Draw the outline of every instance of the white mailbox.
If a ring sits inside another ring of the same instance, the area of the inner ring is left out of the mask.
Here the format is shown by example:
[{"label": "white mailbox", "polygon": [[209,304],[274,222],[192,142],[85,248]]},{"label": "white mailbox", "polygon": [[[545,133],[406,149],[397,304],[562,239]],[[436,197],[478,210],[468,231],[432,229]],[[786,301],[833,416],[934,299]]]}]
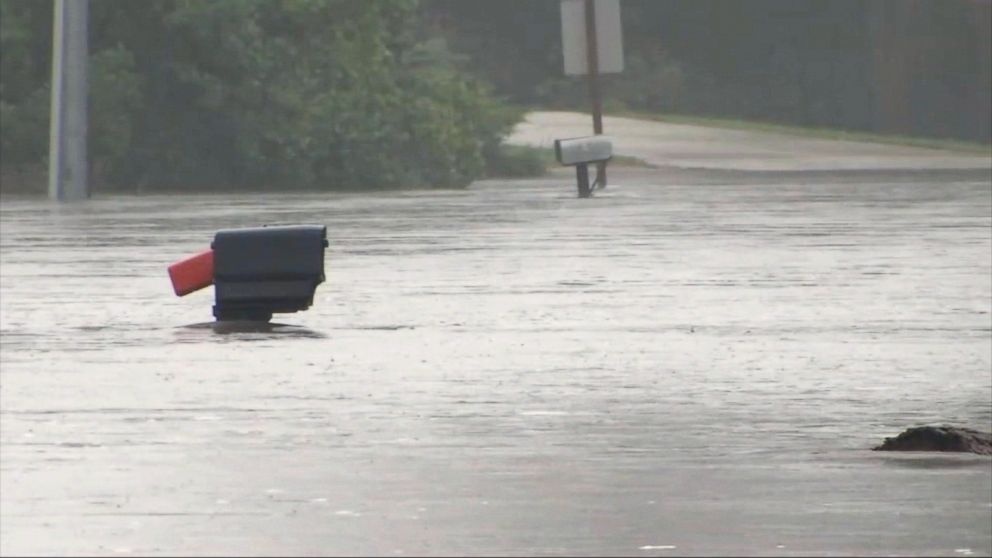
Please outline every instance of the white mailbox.
[{"label": "white mailbox", "polygon": [[555,140],[555,152],[557,160],[564,165],[588,164],[607,160],[612,157],[612,141],[608,136],[597,135],[591,136]]},{"label": "white mailbox", "polygon": [[[554,140],[555,154],[557,159],[562,165],[575,166],[579,198],[585,198],[590,197],[594,186],[590,186],[588,174],[588,165],[603,163],[611,158],[613,154],[612,147],[612,141],[609,137],[601,135]],[[605,184],[599,184],[601,188]]]}]

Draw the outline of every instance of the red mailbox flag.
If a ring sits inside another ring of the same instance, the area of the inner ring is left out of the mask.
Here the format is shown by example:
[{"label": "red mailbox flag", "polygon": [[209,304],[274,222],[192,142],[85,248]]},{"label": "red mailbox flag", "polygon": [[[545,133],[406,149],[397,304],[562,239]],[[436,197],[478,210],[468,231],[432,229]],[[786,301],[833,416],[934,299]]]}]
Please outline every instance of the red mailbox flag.
[{"label": "red mailbox flag", "polygon": [[176,295],[183,296],[211,285],[214,279],[214,255],[212,249],[201,253],[176,263],[168,267],[168,272]]}]

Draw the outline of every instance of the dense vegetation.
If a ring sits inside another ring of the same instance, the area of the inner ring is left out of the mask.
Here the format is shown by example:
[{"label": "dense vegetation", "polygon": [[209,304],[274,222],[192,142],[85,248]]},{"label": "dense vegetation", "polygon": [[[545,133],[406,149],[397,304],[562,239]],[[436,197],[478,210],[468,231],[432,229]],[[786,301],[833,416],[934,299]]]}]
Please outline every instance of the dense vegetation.
[{"label": "dense vegetation", "polygon": [[[992,76],[992,3],[981,0],[663,0],[621,0],[625,62],[624,73],[606,76],[604,87],[606,109],[754,120],[809,127],[822,127],[988,143],[992,138]],[[453,48],[474,60],[471,69],[492,82],[497,92],[521,104],[585,109],[588,105],[582,78],[562,76],[559,0],[432,0],[423,4]]]},{"label": "dense vegetation", "polygon": [[[587,108],[583,79],[562,75],[558,0],[122,0],[90,0],[91,75],[91,182],[102,188],[267,188],[360,189],[386,187],[460,187],[496,168],[523,175],[543,166],[530,152],[504,149],[499,140],[523,114],[512,106]],[[751,0],[622,0],[626,71],[603,78],[607,109],[758,120],[787,124],[983,142],[992,140],[990,97],[992,4],[979,0]],[[20,181],[42,187],[47,152],[52,11],[51,0],[0,0],[0,174],[33,170],[43,178]]]},{"label": "dense vegetation", "polygon": [[[520,115],[495,99],[482,82],[456,70],[444,49],[429,48],[414,2],[407,0],[295,0],[291,2],[260,0],[93,0],[90,4],[91,69],[90,152],[95,184],[132,188],[289,188],[356,189],[384,187],[460,187],[484,173],[487,159],[499,158],[499,140]],[[47,155],[52,3],[33,0],[2,0],[2,59],[2,154],[4,168],[40,166]]]}]

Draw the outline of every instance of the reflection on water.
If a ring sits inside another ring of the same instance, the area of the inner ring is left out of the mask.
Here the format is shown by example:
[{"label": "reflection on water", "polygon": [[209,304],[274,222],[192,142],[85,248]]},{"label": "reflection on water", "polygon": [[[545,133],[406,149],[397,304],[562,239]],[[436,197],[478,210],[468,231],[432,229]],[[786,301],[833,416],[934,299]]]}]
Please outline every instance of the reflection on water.
[{"label": "reflection on water", "polygon": [[[992,459],[966,456],[883,456],[869,448],[911,426],[933,422],[992,429],[992,188],[986,181],[835,183],[703,184],[649,185],[617,176],[617,183],[591,200],[576,200],[570,179],[480,184],[467,191],[265,196],[115,197],[59,207],[40,200],[4,200],[0,212],[0,438],[2,454],[0,537],[3,553],[103,553],[121,546],[140,554],[219,553],[248,548],[260,554],[662,554],[672,547],[685,554],[952,554],[957,547],[992,553]],[[208,246],[216,229],[302,222],[328,225],[327,278],[309,311],[277,316],[274,324],[210,323],[211,288],[180,299],[172,294],[165,267]]]},{"label": "reflection on water", "polygon": [[989,459],[971,454],[944,454],[932,452],[907,452],[901,455],[883,458],[882,462],[888,466],[916,469],[970,468],[976,467],[981,469],[989,467]]},{"label": "reflection on water", "polygon": [[[327,337],[323,334],[303,327],[280,323],[253,321],[228,320],[224,321],[203,322],[182,326],[185,330],[206,331],[220,335],[253,334],[266,334],[263,339],[295,338],[294,337],[302,338],[321,339]],[[189,336],[188,340],[193,339]]]}]

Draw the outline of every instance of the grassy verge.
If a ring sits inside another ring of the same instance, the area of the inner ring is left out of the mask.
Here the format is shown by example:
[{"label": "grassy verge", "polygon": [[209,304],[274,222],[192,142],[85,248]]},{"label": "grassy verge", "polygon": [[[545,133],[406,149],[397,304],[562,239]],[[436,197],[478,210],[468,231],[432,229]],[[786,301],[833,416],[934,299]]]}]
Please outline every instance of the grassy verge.
[{"label": "grassy verge", "polygon": [[939,149],[957,152],[989,155],[992,150],[992,145],[949,139],[926,138],[898,135],[892,135],[824,128],[810,128],[763,122],[709,117],[651,113],[631,111],[621,111],[609,115],[631,118],[681,124],[767,132],[824,139],[853,141],[888,144]]},{"label": "grassy verge", "polygon": [[47,194],[47,186],[48,188],[47,176],[48,168],[39,165],[26,169],[13,169],[0,166],[0,194],[13,194],[17,195],[26,194]]}]

